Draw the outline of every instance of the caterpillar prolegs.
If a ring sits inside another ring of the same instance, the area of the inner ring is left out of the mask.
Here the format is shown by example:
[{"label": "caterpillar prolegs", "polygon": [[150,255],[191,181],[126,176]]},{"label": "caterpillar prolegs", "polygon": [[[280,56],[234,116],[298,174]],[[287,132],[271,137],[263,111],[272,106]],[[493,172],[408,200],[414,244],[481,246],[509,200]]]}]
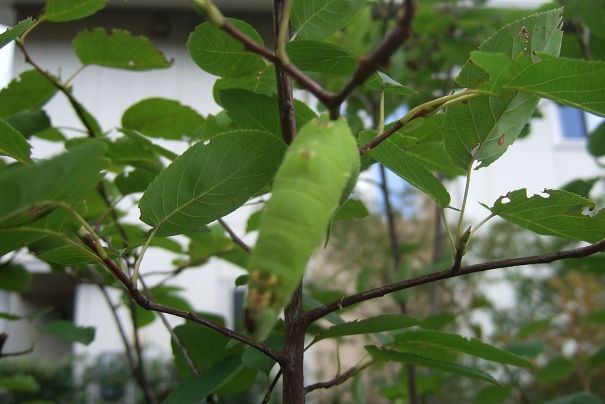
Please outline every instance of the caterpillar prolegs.
[{"label": "caterpillar prolegs", "polygon": [[249,280],[249,289],[246,306],[246,328],[257,341],[266,338],[275,324],[282,309],[287,304],[304,274],[309,258],[324,238],[333,214],[343,199],[351,192],[358,174],[360,162],[356,143],[345,120],[331,121],[314,120],[303,127],[289,148],[275,177],[271,198],[268,202],[261,217],[258,240],[248,262]]}]

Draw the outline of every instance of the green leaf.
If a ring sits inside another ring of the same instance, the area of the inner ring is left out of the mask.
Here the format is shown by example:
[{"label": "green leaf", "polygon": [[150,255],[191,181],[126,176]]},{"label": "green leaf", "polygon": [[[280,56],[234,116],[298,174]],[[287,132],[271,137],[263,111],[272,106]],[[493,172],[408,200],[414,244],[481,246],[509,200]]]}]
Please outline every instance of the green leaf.
[{"label": "green leaf", "polygon": [[345,75],[351,75],[355,70],[357,66],[357,62],[355,56],[347,49],[331,43],[311,40],[297,40],[288,43],[286,48],[288,56],[291,62],[303,71]]},{"label": "green leaf", "polygon": [[19,78],[15,79],[10,82],[8,86],[0,91],[0,117],[8,117],[22,111],[36,109],[47,103],[53,97],[57,91],[55,87],[41,74],[34,70],[30,70],[20,74]]},{"label": "green leaf", "polygon": [[122,173],[117,176],[115,180],[115,184],[123,195],[128,195],[133,193],[144,192],[157,175],[155,172],[142,169],[136,169],[127,173]]},{"label": "green leaf", "polygon": [[291,21],[295,31],[294,36],[303,39],[313,39],[320,40],[325,38],[336,32],[346,26],[353,18],[365,5],[366,0],[293,0]]},{"label": "green leaf", "polygon": [[440,330],[451,324],[455,322],[457,316],[451,312],[440,312],[442,313],[437,313],[426,318],[422,322],[422,327],[427,329],[431,329]]},{"label": "green leaf", "polygon": [[22,319],[22,317],[11,313],[4,312],[0,312],[0,319],[1,319],[9,321],[17,321]]},{"label": "green leaf", "polygon": [[600,157],[605,155],[605,122],[603,122],[591,133],[589,138],[587,147],[589,152],[596,157]]},{"label": "green leaf", "polygon": [[591,216],[584,209],[594,209],[594,202],[580,196],[561,190],[545,190],[546,197],[535,195],[528,198],[525,188],[508,193],[505,197],[500,197],[491,209],[492,213],[533,232],[544,235],[548,235],[594,242],[605,238],[605,209]]},{"label": "green leaf", "polygon": [[545,402],[545,404],[603,404],[603,401],[599,398],[590,393],[586,392],[578,392],[569,395],[551,400]]},{"label": "green leaf", "polygon": [[[466,170],[470,169],[474,161],[482,162],[479,167],[486,167],[499,158],[518,137],[531,117],[540,98],[530,93],[520,93],[513,89],[506,89],[498,96],[480,96],[452,105],[447,109],[444,125],[444,138],[446,149],[455,164]],[[533,15],[510,24],[499,30],[479,46],[479,50],[483,52],[501,53],[513,60],[534,55],[537,51],[558,56],[562,39],[560,9],[555,9],[547,12]],[[475,88],[490,78],[488,73],[469,60],[465,65],[455,81],[462,87]]]},{"label": "green leaf", "polygon": [[81,19],[92,15],[104,8],[107,4],[107,0],[48,0],[41,18],[53,22],[62,22]]},{"label": "green leaf", "polygon": [[94,65],[136,71],[166,68],[171,67],[171,62],[167,60],[161,52],[145,36],[132,36],[128,31],[115,29],[109,33],[103,28],[96,28],[91,31],[86,30],[78,33],[73,43],[76,54],[83,65]]},{"label": "green leaf", "polygon": [[387,75],[379,71],[370,78],[363,84],[368,88],[377,91],[383,91],[387,94],[391,94],[404,96],[409,95],[417,93],[408,87],[404,86]]},{"label": "green leaf", "polygon": [[[56,245],[63,245],[67,242],[75,248],[81,245],[70,239],[66,239],[65,234],[69,231],[75,231],[78,227],[69,213],[65,210],[59,209],[31,223],[24,224],[14,227],[0,228],[0,256],[17,249],[28,245],[42,239],[54,240]],[[89,249],[81,246],[81,251],[94,255]]]},{"label": "green leaf", "polygon": [[552,360],[539,370],[536,375],[536,379],[541,383],[546,384],[553,384],[568,378],[574,371],[575,369],[574,363],[568,359],[562,356],[560,356]]},{"label": "green leaf", "polygon": [[432,173],[421,163],[409,153],[404,150],[393,140],[389,138],[376,147],[370,150],[369,153],[372,157],[399,176],[428,195],[433,199],[443,208],[447,207],[450,202],[450,196],[446,189]]},{"label": "green leaf", "polygon": [[124,128],[118,129],[125,135],[140,145],[144,149],[151,151],[158,155],[166,158],[171,161],[175,159],[178,155],[167,149],[161,146],[154,143],[142,134],[135,130]]},{"label": "green leaf", "polygon": [[[275,134],[281,137],[281,127],[279,110],[279,106],[277,98],[253,93],[245,90],[233,89],[228,89],[220,92],[220,101],[232,120],[242,129],[257,129],[267,131]],[[295,99],[296,118],[298,127],[302,127],[309,121],[315,117],[315,113],[304,104]]]},{"label": "green leaf", "polygon": [[419,321],[409,316],[401,314],[386,314],[336,325],[335,325],[315,337],[317,341],[328,338],[332,338],[352,335],[365,334],[397,330],[414,326],[419,325]]},{"label": "green leaf", "polygon": [[529,341],[525,342],[516,342],[510,343],[503,348],[517,355],[533,358],[538,356],[543,352],[545,348],[545,344],[541,341]]},{"label": "green leaf", "polygon": [[30,393],[34,393],[40,390],[40,386],[32,376],[24,375],[16,375],[14,376],[10,376],[0,377],[0,389],[5,389],[9,391],[21,392]]},{"label": "green leaf", "polygon": [[459,335],[440,331],[430,330],[413,330],[398,334],[395,338],[395,342],[399,344],[419,343],[432,345],[449,349],[498,363],[511,365],[529,368],[533,367],[532,363],[521,357],[473,338],[469,339]]},{"label": "green leaf", "polygon": [[277,85],[275,69],[273,65],[267,65],[258,72],[248,75],[240,77],[224,77],[216,81],[213,87],[213,95],[216,102],[220,105],[222,105],[220,98],[220,91],[227,89],[237,89],[246,90],[257,94],[261,94],[269,96],[274,96],[277,91]]},{"label": "green leaf", "polygon": [[511,80],[506,83],[504,87],[550,99],[559,103],[582,109],[601,116],[605,116],[605,62],[552,57],[546,54],[540,54],[541,61],[529,65],[515,74]]},{"label": "green leaf", "polygon": [[163,169],[163,166],[161,161],[154,151],[148,148],[142,147],[140,143],[127,137],[121,137],[110,143],[107,155],[113,164],[118,165],[127,165],[157,173]]},{"label": "green leaf", "polygon": [[4,120],[0,119],[0,155],[3,155],[11,157],[22,163],[27,164],[31,163],[31,147],[23,135]]},{"label": "green leaf", "polygon": [[605,20],[605,3],[601,0],[567,0],[565,3],[565,13],[568,18],[577,18],[590,29],[590,33],[601,39],[605,39],[605,27],[603,23]]},{"label": "green leaf", "polygon": [[375,360],[383,362],[398,362],[420,366],[430,368],[455,374],[496,384],[499,383],[490,375],[483,371],[451,362],[442,361],[413,354],[394,351],[373,346],[366,346],[366,349]]},{"label": "green leaf", "polygon": [[44,333],[65,341],[81,343],[81,344],[88,345],[95,339],[95,327],[82,327],[76,326],[73,322],[64,320],[55,320],[46,325],[43,330]]},{"label": "green leaf", "polygon": [[589,370],[597,370],[599,369],[601,365],[605,363],[605,345],[604,345],[593,354],[589,356],[588,362]]},{"label": "green leaf", "polygon": [[483,388],[478,392],[472,404],[500,404],[505,403],[508,398],[512,395],[513,391],[512,387],[508,386],[489,385]]},{"label": "green leaf", "polygon": [[334,221],[343,221],[363,218],[369,216],[369,212],[363,202],[359,200],[355,199],[347,199],[340,207],[337,211],[334,217]]},{"label": "green leaf", "polygon": [[242,368],[241,358],[233,357],[215,365],[206,373],[188,378],[174,388],[168,396],[163,402],[165,404],[199,403],[235,376]]},{"label": "green leaf", "polygon": [[31,283],[32,278],[32,274],[23,267],[19,265],[5,264],[0,267],[0,289],[11,291],[24,291],[28,289]]},{"label": "green leaf", "polygon": [[172,235],[195,230],[235,210],[271,181],[281,161],[285,148],[283,142],[274,135],[259,131],[235,131],[216,136],[207,143],[197,143],[180,156],[151,183],[139,204],[142,221],[158,229],[159,235]]},{"label": "green leaf", "polygon": [[15,114],[6,119],[6,122],[28,139],[32,135],[40,137],[38,133],[51,129],[51,124],[50,119],[46,112],[38,109],[39,110],[32,110],[22,111]]},{"label": "green leaf", "polygon": [[[97,141],[76,148],[62,155],[32,166],[24,166],[0,171],[0,188],[4,194],[0,201],[0,227],[9,226],[6,222],[11,216],[15,216],[37,204],[49,201],[63,201],[71,204],[85,197],[101,179],[100,170],[106,167],[107,161],[103,157],[105,146]],[[35,212],[29,211],[27,217],[20,217],[19,222],[28,221],[35,217]],[[15,225],[15,221],[11,225]]]},{"label": "green leaf", "polygon": [[163,138],[171,140],[180,140],[194,137],[195,132],[204,124],[204,118],[191,108],[181,104],[178,101],[161,98],[148,98],[133,105],[126,110],[122,117],[122,127],[137,131],[147,136],[154,137]]},{"label": "green leaf", "polygon": [[90,264],[98,262],[98,258],[96,257],[88,251],[77,248],[72,245],[65,245],[57,248],[53,248],[39,254],[38,258],[49,263],[65,266],[73,266],[77,265]]},{"label": "green leaf", "polygon": [[[531,56],[536,59],[535,53],[540,52],[555,56],[559,54],[563,34],[560,28],[562,8],[558,8],[526,17],[505,26],[492,35],[479,46],[478,50],[487,53],[500,53],[506,55],[512,60],[516,60],[521,56]],[[486,72],[469,59],[457,77],[456,82],[460,87],[475,88],[482,82],[489,78]]]},{"label": "green leaf", "polygon": [[[240,77],[256,73],[264,67],[265,63],[260,56],[245,49],[243,44],[211,22],[204,22],[198,26],[188,39],[187,46],[190,54],[195,63],[206,72],[222,77]],[[253,41],[263,46],[262,38],[255,29],[245,22],[239,20],[229,19],[231,23]]]},{"label": "green leaf", "polygon": [[33,22],[32,18],[28,18],[18,23],[18,24],[13,27],[7,28],[0,36],[0,49],[2,48],[17,38],[26,31],[32,26]]}]

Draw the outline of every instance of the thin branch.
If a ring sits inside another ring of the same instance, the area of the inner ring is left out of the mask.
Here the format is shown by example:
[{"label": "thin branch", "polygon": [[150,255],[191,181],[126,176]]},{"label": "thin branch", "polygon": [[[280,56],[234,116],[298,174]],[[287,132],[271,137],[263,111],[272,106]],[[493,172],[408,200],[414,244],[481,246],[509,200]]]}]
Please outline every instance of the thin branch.
[{"label": "thin branch", "polygon": [[282,358],[282,353],[266,345],[257,342],[242,334],[229,329],[213,322],[198,314],[163,305],[155,302],[141,293],[131,281],[128,275],[109,257],[101,258],[98,251],[95,249],[95,245],[91,238],[87,237],[81,237],[83,242],[98,255],[104,265],[123,285],[129,293],[131,298],[144,309],[169,314],[195,322],[214,330],[229,338],[235,339],[264,353],[276,361],[281,362]]},{"label": "thin branch", "polygon": [[369,361],[368,363],[361,365],[357,365],[353,366],[344,372],[337,375],[332,379],[327,381],[312,384],[305,387],[305,395],[315,390],[320,389],[328,389],[335,386],[339,385],[345,382],[366,368],[370,366],[375,362]]},{"label": "thin branch", "polygon": [[355,89],[361,85],[380,67],[388,64],[392,56],[411,35],[411,26],[414,14],[414,4],[413,0],[405,0],[402,10],[403,14],[392,31],[388,33],[374,51],[368,55],[361,57],[356,70],[351,78],[340,92],[334,95],[326,105],[330,109],[332,116],[337,115],[337,109]]},{"label": "thin branch", "polygon": [[261,404],[265,404],[269,403],[271,399],[271,395],[275,388],[283,373],[281,368],[280,368],[269,386],[261,402]]},{"label": "thin branch", "polygon": [[153,392],[149,383],[145,369],[145,360],[139,334],[139,323],[136,303],[133,301],[129,301],[129,308],[133,329],[132,333],[137,360],[136,372],[144,395],[147,402],[151,404],[158,404],[157,398]]},{"label": "thin branch", "polygon": [[307,312],[307,320],[309,324],[331,313],[346,307],[383,296],[398,291],[421,285],[428,284],[455,277],[497,269],[536,264],[544,264],[571,258],[582,258],[605,251],[605,238],[601,241],[582,247],[560,251],[543,255],[514,258],[491,261],[463,267],[456,273],[452,271],[454,269],[454,265],[442,271],[425,275],[394,283],[356,294],[347,296]]},{"label": "thin branch", "polygon": [[219,219],[218,221],[222,227],[226,230],[229,235],[234,243],[238,245],[248,253],[252,252],[251,251],[251,247],[246,244],[233,230],[223,219]]},{"label": "thin branch", "polygon": [[[188,351],[168,321],[164,313],[156,312],[174,342],[181,352],[183,357],[189,368],[193,374],[199,374],[199,370],[196,365]],[[153,295],[145,282],[141,277],[140,281],[143,288],[148,295],[153,299]]]}]

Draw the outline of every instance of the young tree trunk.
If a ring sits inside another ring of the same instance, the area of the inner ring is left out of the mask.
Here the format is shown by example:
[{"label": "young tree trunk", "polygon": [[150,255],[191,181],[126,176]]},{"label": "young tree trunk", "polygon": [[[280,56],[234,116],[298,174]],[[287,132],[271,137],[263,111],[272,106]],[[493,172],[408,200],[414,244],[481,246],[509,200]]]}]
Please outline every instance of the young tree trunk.
[{"label": "young tree trunk", "polygon": [[304,354],[305,322],[303,318],[302,297],[302,285],[300,285],[294,295],[291,302],[285,309],[285,338],[284,347],[285,359],[282,365],[283,377],[283,402],[289,404],[301,404],[305,402],[304,383]]}]

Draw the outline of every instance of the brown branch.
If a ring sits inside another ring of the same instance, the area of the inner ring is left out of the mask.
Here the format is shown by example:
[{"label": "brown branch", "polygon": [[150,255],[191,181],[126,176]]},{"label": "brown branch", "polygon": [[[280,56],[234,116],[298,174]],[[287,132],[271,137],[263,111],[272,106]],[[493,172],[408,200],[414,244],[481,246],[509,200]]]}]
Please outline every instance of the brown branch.
[{"label": "brown branch", "polygon": [[238,245],[248,253],[252,252],[251,251],[251,249],[233,230],[223,219],[218,220],[220,224],[227,232],[231,238],[234,243]]},{"label": "brown branch", "polygon": [[498,260],[462,267],[458,272],[454,272],[455,266],[453,265],[442,271],[425,275],[394,283],[356,294],[347,296],[307,312],[307,320],[309,324],[333,312],[340,310],[345,307],[383,296],[398,291],[421,285],[428,284],[455,277],[465,275],[497,269],[536,264],[543,264],[570,258],[583,258],[601,252],[605,251],[605,239],[598,242],[582,247],[536,256],[530,256],[515,258]]},{"label": "brown branch", "polygon": [[225,19],[223,24],[219,27],[243,44],[246,49],[259,55],[277,67],[281,67],[294,79],[302,86],[310,92],[327,106],[335,96],[306,75],[291,63],[285,63],[275,54],[266,48],[258,44],[237,28]]},{"label": "brown branch", "polygon": [[315,390],[320,389],[328,389],[335,386],[339,385],[345,382],[360,372],[373,364],[375,362],[371,361],[365,364],[361,365],[357,365],[353,366],[344,372],[337,375],[332,379],[327,381],[315,383],[307,386],[305,386],[305,395]]},{"label": "brown branch", "polygon": [[96,129],[91,124],[87,115],[87,113],[68,88],[64,85],[55,77],[35,62],[26,48],[22,40],[18,39],[16,42],[23,54],[26,62],[30,64],[33,68],[45,77],[54,87],[65,95],[80,120],[85,127],[90,137],[95,137],[100,135]]},{"label": "brown branch", "polygon": [[365,154],[371,149],[377,146],[389,137],[395,133],[402,128],[403,128],[404,124],[400,121],[396,121],[396,122],[381,134],[373,139],[365,145],[359,148],[360,154]]},{"label": "brown branch", "polygon": [[380,66],[384,66],[388,64],[392,56],[399,48],[411,35],[411,26],[414,14],[414,7],[413,0],[406,0],[402,8],[403,14],[397,23],[396,27],[384,37],[380,44],[369,54],[360,58],[357,69],[351,78],[339,93],[335,94],[326,105],[330,110],[333,117],[338,115],[338,108],[355,89],[363,84]]},{"label": "brown branch", "polygon": [[141,293],[131,281],[128,275],[124,273],[120,267],[109,257],[103,258],[96,249],[94,241],[88,237],[83,237],[82,240],[99,258],[104,265],[123,285],[127,290],[131,298],[141,307],[148,310],[170,314],[197,323],[214,330],[229,338],[234,339],[252,347],[264,353],[279,363],[282,359],[282,353],[266,345],[257,342],[242,334],[229,329],[213,322],[198,314],[157,303]]}]

